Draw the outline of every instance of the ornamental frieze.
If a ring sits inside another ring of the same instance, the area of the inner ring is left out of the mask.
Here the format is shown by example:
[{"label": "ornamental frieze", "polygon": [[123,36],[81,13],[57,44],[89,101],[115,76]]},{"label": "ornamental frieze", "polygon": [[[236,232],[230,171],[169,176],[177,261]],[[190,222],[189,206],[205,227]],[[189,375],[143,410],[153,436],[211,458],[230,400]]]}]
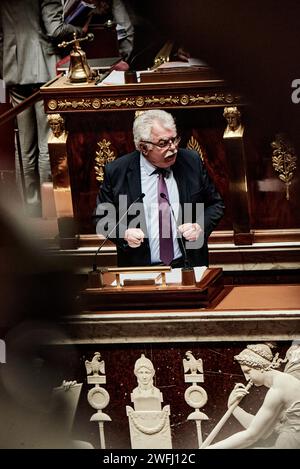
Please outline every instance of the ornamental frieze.
[{"label": "ornamental frieze", "polygon": [[241,100],[241,96],[235,96],[230,93],[220,93],[217,92],[213,93],[194,94],[168,95],[162,96],[160,95],[123,97],[110,98],[106,97],[73,99],[52,99],[48,101],[47,106],[50,111],[88,110],[123,109],[146,108],[159,107],[189,107],[213,105],[217,105],[238,104]]}]

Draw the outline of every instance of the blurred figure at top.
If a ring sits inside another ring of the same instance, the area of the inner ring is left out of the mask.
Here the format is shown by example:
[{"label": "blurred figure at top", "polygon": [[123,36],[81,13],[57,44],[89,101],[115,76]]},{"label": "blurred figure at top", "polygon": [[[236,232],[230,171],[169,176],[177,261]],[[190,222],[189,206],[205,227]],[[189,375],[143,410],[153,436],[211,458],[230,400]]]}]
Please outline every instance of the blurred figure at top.
[{"label": "blurred figure at top", "polygon": [[[0,44],[0,56],[3,62],[0,72],[0,78],[3,78],[8,89],[11,103],[15,107],[38,90],[44,84],[56,76],[56,64],[59,58],[56,46],[63,40],[69,40],[73,38],[73,33],[82,34],[83,29],[63,22],[63,9],[61,0],[2,0],[0,4],[0,28],[3,32],[3,40]],[[42,99],[20,113],[17,118],[25,182],[25,192],[24,196],[29,215],[40,215],[40,185],[51,180],[51,174],[48,147],[48,141],[49,125],[44,111]],[[19,187],[21,187],[21,170],[18,155],[16,148],[16,174]]]},{"label": "blurred figure at top", "polygon": [[[134,28],[131,21],[125,6],[122,0],[88,0],[88,3],[95,5],[96,9],[92,10],[89,24],[104,24],[110,21],[116,23],[116,27],[118,42],[120,56],[122,57],[123,61],[127,63],[129,60],[133,49],[134,39]],[[124,68],[128,68],[128,66]]]}]

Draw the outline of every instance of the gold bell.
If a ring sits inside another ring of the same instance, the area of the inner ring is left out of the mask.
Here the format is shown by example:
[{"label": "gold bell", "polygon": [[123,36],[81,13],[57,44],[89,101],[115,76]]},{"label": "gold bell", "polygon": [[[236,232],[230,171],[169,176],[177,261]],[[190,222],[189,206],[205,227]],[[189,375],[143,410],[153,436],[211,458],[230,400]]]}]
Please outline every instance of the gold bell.
[{"label": "gold bell", "polygon": [[88,83],[92,76],[92,72],[88,64],[85,52],[81,49],[79,41],[75,39],[73,49],[70,54],[70,64],[69,68],[68,77],[71,83]]}]

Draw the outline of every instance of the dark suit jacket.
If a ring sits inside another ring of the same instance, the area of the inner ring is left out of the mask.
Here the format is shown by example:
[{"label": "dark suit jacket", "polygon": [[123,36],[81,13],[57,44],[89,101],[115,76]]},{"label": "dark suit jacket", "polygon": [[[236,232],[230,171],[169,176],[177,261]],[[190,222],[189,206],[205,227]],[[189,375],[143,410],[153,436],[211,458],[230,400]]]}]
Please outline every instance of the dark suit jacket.
[{"label": "dark suit jacket", "polygon": [[[209,176],[197,152],[179,148],[175,164],[171,167],[178,187],[180,204],[183,208],[183,203],[192,203],[194,208],[196,203],[204,203],[205,238],[203,248],[188,250],[189,260],[193,266],[208,265],[208,254],[207,241],[208,237],[222,216],[224,209],[224,203]],[[128,198],[127,207],[138,198],[141,193],[140,158],[139,151],[125,155],[106,165],[104,181],[97,197],[97,205],[105,203],[111,203],[118,209],[119,195],[126,194]],[[130,248],[121,236],[127,227],[120,224],[117,238],[111,239],[117,244],[118,266],[142,266],[151,264],[149,243],[146,235],[144,241],[139,248]],[[196,222],[196,214],[194,209],[190,220],[186,220],[183,213],[183,221]],[[97,232],[104,232],[100,225],[98,220]],[[128,216],[128,224],[130,221],[130,216]]]}]

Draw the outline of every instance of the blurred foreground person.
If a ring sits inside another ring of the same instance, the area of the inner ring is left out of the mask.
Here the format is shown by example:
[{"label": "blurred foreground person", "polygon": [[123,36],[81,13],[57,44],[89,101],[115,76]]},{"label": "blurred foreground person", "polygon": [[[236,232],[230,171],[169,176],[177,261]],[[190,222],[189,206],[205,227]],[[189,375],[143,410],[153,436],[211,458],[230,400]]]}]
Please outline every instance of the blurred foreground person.
[{"label": "blurred foreground person", "polygon": [[[73,379],[73,376],[61,376],[61,363],[54,344],[66,340],[66,335],[59,322],[62,315],[74,311],[73,298],[74,297],[72,276],[59,265],[54,265],[51,258],[47,258],[33,242],[34,236],[22,223],[22,215],[15,207],[11,207],[11,212],[6,208],[10,206],[2,195],[1,202],[6,201],[0,208],[0,299],[1,308],[0,331],[1,344],[5,343],[6,363],[0,363],[0,448],[73,448],[75,445],[66,429],[62,407],[57,413],[51,406],[53,388],[59,386],[64,378]],[[76,350],[71,348],[71,352],[76,355]]]}]

